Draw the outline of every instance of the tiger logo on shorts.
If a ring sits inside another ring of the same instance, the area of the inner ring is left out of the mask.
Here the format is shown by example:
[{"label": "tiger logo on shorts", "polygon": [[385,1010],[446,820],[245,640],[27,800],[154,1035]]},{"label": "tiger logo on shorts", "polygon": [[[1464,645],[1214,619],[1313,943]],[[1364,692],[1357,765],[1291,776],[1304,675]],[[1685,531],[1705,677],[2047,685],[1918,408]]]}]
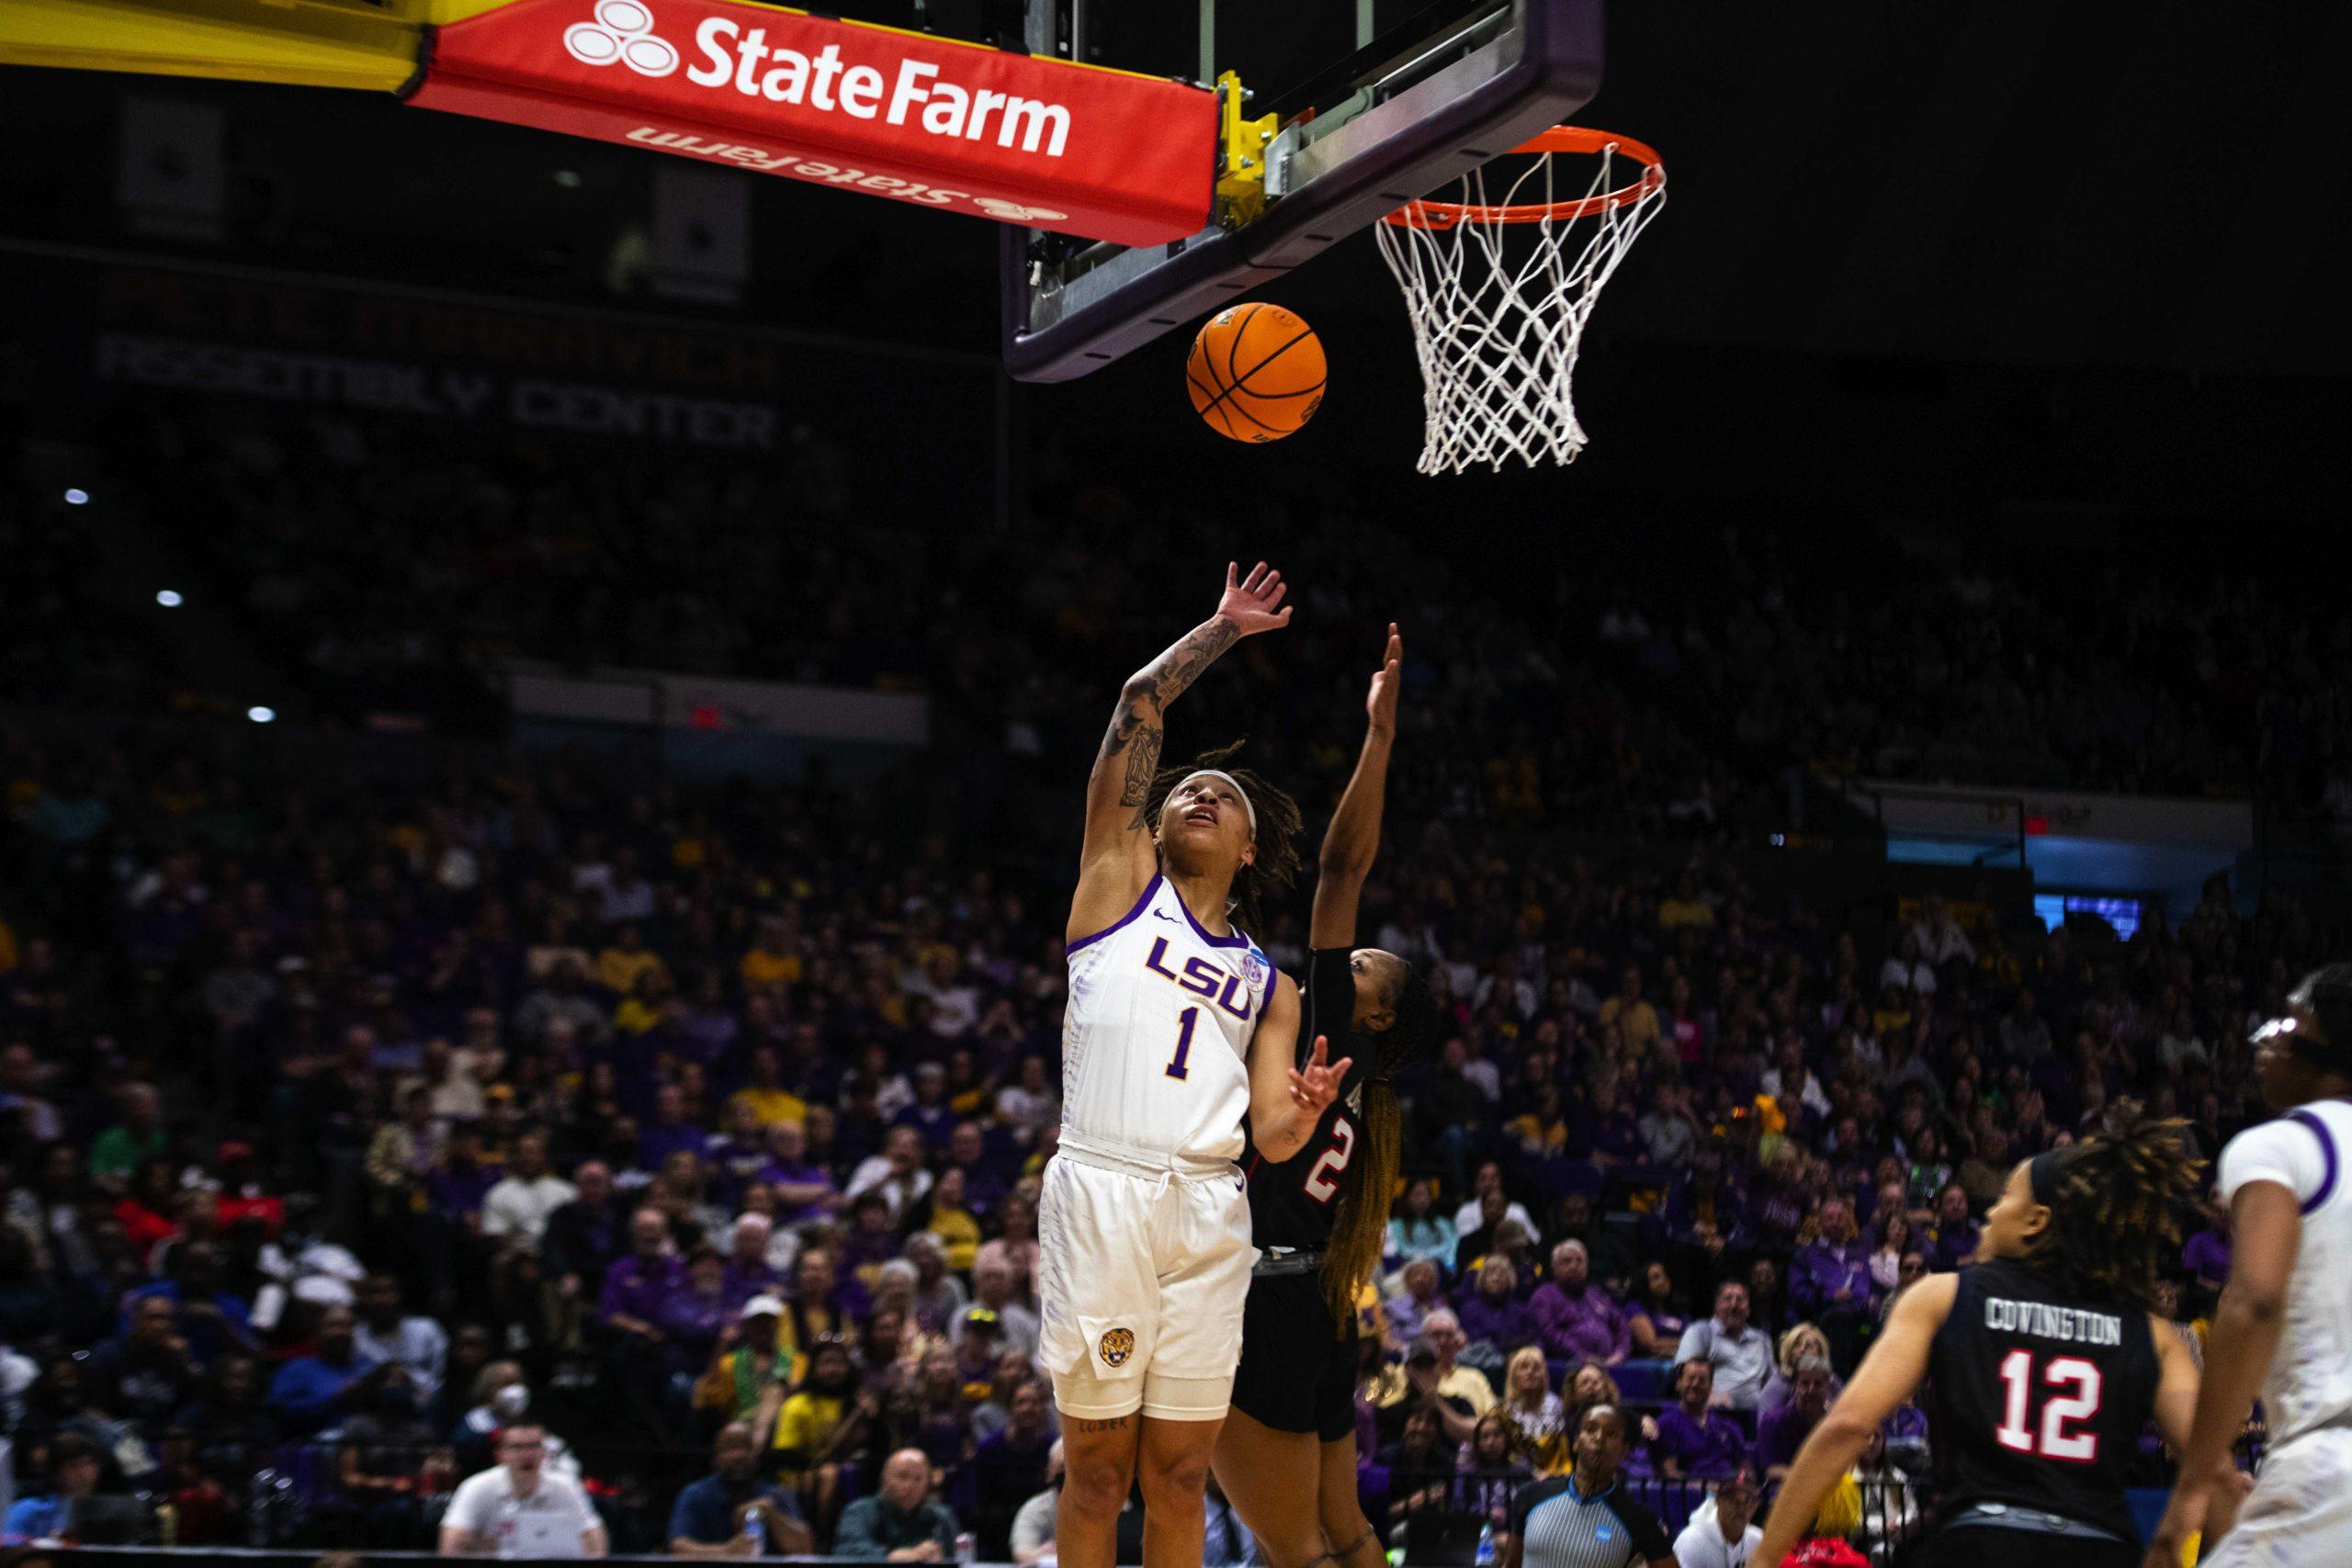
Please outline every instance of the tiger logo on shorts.
[{"label": "tiger logo on shorts", "polygon": [[1101,1337],[1098,1346],[1099,1354],[1106,1366],[1117,1368],[1125,1364],[1133,1352],[1135,1341],[1132,1332],[1125,1327],[1116,1327],[1105,1331]]}]

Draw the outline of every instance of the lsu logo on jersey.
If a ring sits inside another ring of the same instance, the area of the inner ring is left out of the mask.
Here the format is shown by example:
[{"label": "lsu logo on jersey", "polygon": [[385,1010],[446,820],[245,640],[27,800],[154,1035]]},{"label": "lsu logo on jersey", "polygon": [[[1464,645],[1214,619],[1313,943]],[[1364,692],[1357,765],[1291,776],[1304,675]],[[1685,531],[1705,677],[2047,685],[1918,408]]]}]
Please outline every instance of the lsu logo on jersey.
[{"label": "lsu logo on jersey", "polygon": [[1105,1365],[1114,1369],[1123,1366],[1132,1355],[1135,1342],[1133,1333],[1125,1327],[1114,1327],[1105,1331],[1100,1337],[1098,1344],[1098,1353]]},{"label": "lsu logo on jersey", "polygon": [[[1212,960],[1199,953],[1184,959],[1181,971],[1168,966],[1169,938],[1156,937],[1144,963],[1146,968],[1184,989],[1214,1001],[1220,1009],[1238,1020],[1248,1022],[1254,1010],[1255,980],[1227,973]],[[1256,964],[1255,952],[1246,955],[1246,964]]]}]

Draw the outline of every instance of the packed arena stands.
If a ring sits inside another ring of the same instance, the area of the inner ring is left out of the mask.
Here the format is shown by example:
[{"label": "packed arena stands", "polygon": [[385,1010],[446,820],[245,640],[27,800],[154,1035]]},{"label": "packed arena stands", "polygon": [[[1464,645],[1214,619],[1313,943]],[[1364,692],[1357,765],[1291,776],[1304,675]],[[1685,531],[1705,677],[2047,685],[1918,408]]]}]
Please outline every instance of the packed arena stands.
[{"label": "packed arena stands", "polygon": [[[0,630],[30,690],[102,708],[243,706],[254,666],[213,670],[153,624],[153,546],[177,552],[176,589],[224,616],[289,704],[356,722],[389,711],[479,729],[495,722],[485,675],[511,658],[933,692],[973,746],[1066,748],[1100,726],[1098,693],[1065,673],[1117,664],[1164,619],[1160,570],[1171,536],[1250,550],[1227,517],[1098,472],[1048,463],[1034,516],[1005,529],[936,529],[871,502],[836,433],[796,425],[781,453],[752,461],[581,449],[577,439],[465,440],[430,423],[164,400],[129,403],[107,445],[85,460],[107,475],[111,509],[140,530],[111,556],[51,488],[17,496],[19,513],[56,520],[29,533],[23,559],[33,613]],[[2352,627],[2288,583],[2127,558],[2106,560],[2094,589],[2015,552],[1920,552],[1877,533],[1823,539],[1701,519],[1647,525],[1658,549],[1600,561],[1566,550],[1487,580],[1396,516],[1377,486],[1270,505],[1316,614],[1283,649],[1202,694],[1215,721],[1255,734],[1277,763],[1350,741],[1329,679],[1408,581],[1428,743],[1401,758],[1418,817],[1476,815],[1656,837],[1754,829],[1780,807],[1791,767],[1874,777],[2261,800],[2297,818],[2352,825],[2352,720],[2341,679]],[[1282,728],[1250,721],[1281,702]]]},{"label": "packed arena stands", "polygon": [[[250,737],[136,728],[15,735],[0,755],[1,1375],[26,1534],[60,1486],[164,1501],[176,1540],[423,1548],[453,1521],[452,1490],[541,1422],[549,1472],[579,1479],[616,1551],[726,1546],[735,1515],[679,1495],[714,1464],[730,1498],[754,1471],[778,1486],[768,1541],[860,1555],[967,1531],[988,1560],[1035,1552],[1054,1421],[1035,1366],[1034,1192],[1057,1136],[1062,865],[959,830],[955,767],[872,788],[683,784],[583,757],[481,752],[424,777],[351,778]],[[1755,891],[1724,819],[1673,798],[1706,765],[1640,696],[1643,665],[1701,645],[1630,632],[1624,607],[1561,639],[1593,682],[1532,680],[1538,645],[1454,604],[1412,635],[1478,656],[1414,666],[1388,841],[1366,898],[1366,933],[1428,965],[1445,1011],[1442,1052],[1405,1074],[1407,1186],[1369,1324],[1360,1478],[1370,1517],[1424,1551],[1468,1551],[1500,1522],[1513,1478],[1556,1467],[1578,1403],[1618,1393],[1648,1414],[1634,1473],[1660,1490],[1786,1463],[1905,1280],[1962,1260],[2012,1160],[2072,1136],[2125,1094],[2186,1117],[2206,1155],[2253,1114],[2246,1032],[2335,934],[2289,892],[2245,908],[2221,878],[2199,906],[2120,941],[2094,922],[2049,930],[1996,898],[1841,902]],[[1035,765],[1076,775],[1129,639],[1091,615],[1119,602],[1120,567],[1046,558],[1023,612],[1069,680],[1012,714],[1012,642],[922,644],[932,678],[1051,737]],[[1269,750],[1318,821],[1343,774],[1363,650],[1319,632],[1232,677],[1180,731],[1208,740],[1259,700],[1331,721]],[[1899,1540],[1927,1470],[1926,1433],[1908,1410],[1888,1430],[1864,1536]],[[1524,858],[1516,848],[1593,808],[1629,829],[1624,855]],[[2179,1259],[2177,1316],[2190,1333],[2228,1268],[2210,1229]],[[1377,611],[1343,570],[1308,590],[1335,622]],[[938,1479],[890,1482],[884,1461],[914,1447]],[[1736,620],[1713,637],[1728,668],[1757,631]],[[1303,932],[1285,912],[1267,946],[1295,965]],[[2220,741],[2188,771],[2226,773]]]}]

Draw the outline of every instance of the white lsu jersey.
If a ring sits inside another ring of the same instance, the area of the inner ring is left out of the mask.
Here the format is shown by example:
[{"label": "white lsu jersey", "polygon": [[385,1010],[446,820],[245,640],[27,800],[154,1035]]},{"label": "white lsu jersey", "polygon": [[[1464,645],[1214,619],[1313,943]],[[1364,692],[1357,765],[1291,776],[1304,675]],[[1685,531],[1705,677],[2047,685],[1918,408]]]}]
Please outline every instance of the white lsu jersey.
[{"label": "white lsu jersey", "polygon": [[2352,1105],[2332,1100],[2313,1102],[2241,1134],[2230,1142],[2220,1161],[2218,1185],[2224,1202],[2250,1181],[2270,1179],[2291,1190],[2301,1208],[2301,1243],[2290,1286],[2286,1322],[2260,1394],[2274,1450],[2316,1428],[2341,1424],[2352,1416],[2352,1200],[2341,1162],[2344,1150],[2352,1149]]},{"label": "white lsu jersey", "polygon": [[1099,1143],[1205,1161],[1236,1161],[1244,1148],[1243,1125],[1250,1101],[1247,1053],[1274,979],[1274,969],[1257,944],[1238,931],[1222,938],[1202,928],[1165,877],[1156,874],[1128,914],[1102,931],[1070,943],[1063,1048],[1063,1124],[1069,1133]]}]

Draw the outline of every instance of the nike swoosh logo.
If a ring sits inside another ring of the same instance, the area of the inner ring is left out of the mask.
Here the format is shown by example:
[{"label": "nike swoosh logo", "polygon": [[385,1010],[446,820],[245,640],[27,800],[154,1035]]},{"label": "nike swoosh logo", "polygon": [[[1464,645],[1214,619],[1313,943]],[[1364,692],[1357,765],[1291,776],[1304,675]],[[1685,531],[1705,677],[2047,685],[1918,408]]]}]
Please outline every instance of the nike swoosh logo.
[{"label": "nike swoosh logo", "polygon": [[1174,923],[1180,923],[1175,917],[1169,914],[1164,910],[1155,908],[1152,912],[1154,917]]}]

